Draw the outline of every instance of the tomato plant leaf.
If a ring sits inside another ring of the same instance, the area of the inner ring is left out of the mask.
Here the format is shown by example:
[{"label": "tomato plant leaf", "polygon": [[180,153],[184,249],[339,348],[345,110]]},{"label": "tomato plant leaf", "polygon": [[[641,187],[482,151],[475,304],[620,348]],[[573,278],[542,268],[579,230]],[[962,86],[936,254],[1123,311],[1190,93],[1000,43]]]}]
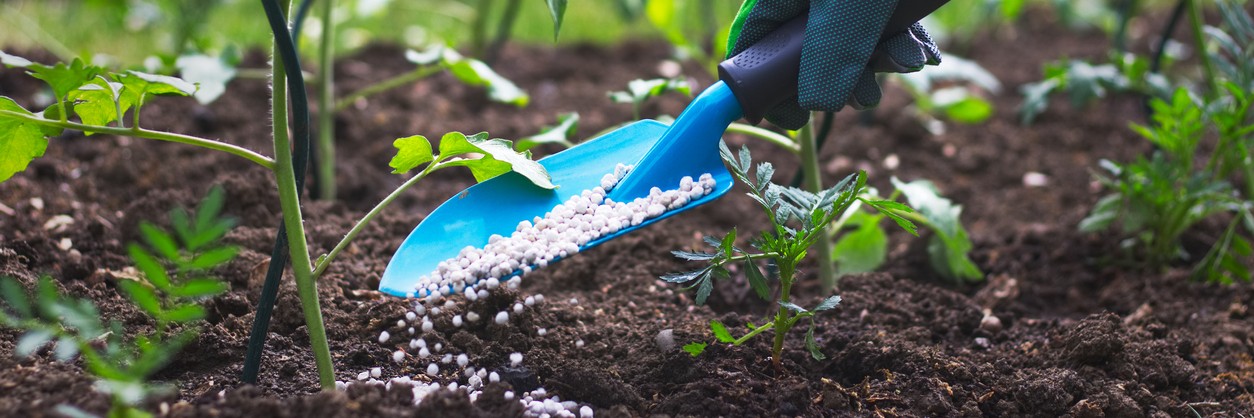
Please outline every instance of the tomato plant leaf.
[{"label": "tomato plant leaf", "polygon": [[[123,84],[98,76],[96,79],[71,92],[69,98],[74,104],[73,111],[77,114],[84,124],[100,126],[105,126],[117,120],[131,108],[135,96],[122,94],[125,88]],[[92,135],[88,131],[86,135]]]},{"label": "tomato plant leaf", "polygon": [[187,81],[177,77],[153,74],[130,70],[123,76],[124,80],[132,78],[136,79],[128,83],[124,81],[128,86],[138,86],[137,90],[146,94],[190,96],[196,92],[198,88],[196,84]]},{"label": "tomato plant leaf", "polygon": [[[47,147],[48,137],[57,135],[62,131],[58,128],[51,128],[41,125],[16,119],[0,116],[0,182],[7,180],[15,174],[24,170],[33,159],[43,155]],[[35,116],[9,98],[0,96],[0,110],[13,112],[31,116]]]},{"label": "tomato plant leaf", "polygon": [[724,343],[733,343],[735,340],[722,322],[717,320],[711,320],[709,324],[712,332],[716,339]]},{"label": "tomato plant leaf", "polygon": [[9,307],[21,318],[29,318],[33,316],[29,298],[21,284],[16,279],[9,277],[0,277],[0,296]]},{"label": "tomato plant leaf", "polygon": [[169,289],[171,286],[171,280],[166,270],[156,258],[147,250],[136,244],[130,244],[128,247],[128,252],[132,261],[136,264],[136,268],[144,275],[145,279],[159,289]]},{"label": "tomato plant leaf", "polygon": [[680,284],[689,282],[695,280],[704,275],[708,272],[708,268],[680,273],[671,273],[661,276],[661,279],[667,282]]},{"label": "tomato plant leaf", "polygon": [[538,134],[520,139],[515,146],[518,151],[525,151],[541,144],[556,144],[568,148],[574,146],[571,139],[575,134],[579,120],[579,114],[575,112],[569,112],[558,117],[558,125],[547,127]]},{"label": "tomato plant leaf", "polygon": [[98,75],[104,72],[102,68],[85,64],[81,59],[76,58],[69,64],[61,63],[51,66],[33,63],[27,66],[31,76],[44,81],[51,87],[58,102],[65,99],[70,92],[92,81]]},{"label": "tomato plant leaf", "polygon": [[143,221],[140,225],[140,229],[145,241],[166,259],[175,260],[179,258],[179,252],[177,244],[173,238],[169,234],[147,221]]},{"label": "tomato plant leaf", "polygon": [[697,292],[695,302],[698,305],[704,305],[706,301],[713,289],[713,280],[707,275],[700,283]]},{"label": "tomato plant leaf", "polygon": [[195,304],[180,304],[174,306],[167,310],[165,310],[159,315],[155,316],[160,319],[171,322],[181,323],[194,321],[205,318],[205,311],[202,306]]},{"label": "tomato plant leaf", "polygon": [[188,280],[177,286],[171,288],[167,291],[173,296],[188,298],[194,298],[209,297],[217,295],[229,290],[229,285],[216,279],[206,278],[200,278]]},{"label": "tomato plant leaf", "polygon": [[510,104],[520,107],[526,106],[529,102],[529,96],[512,82],[497,73],[485,63],[475,59],[463,57],[451,48],[444,48],[442,56],[442,63],[452,75],[467,85],[483,87],[487,89],[490,100]]},{"label": "tomato plant leaf", "polygon": [[0,51],[0,64],[11,68],[15,67],[19,68],[23,68],[31,66],[33,62],[18,56],[8,54],[3,51]]},{"label": "tomato plant leaf", "polygon": [[[464,156],[462,160],[453,161],[448,165],[463,165],[470,168],[477,181],[481,182],[507,172],[512,171],[523,176],[539,187],[550,189],[557,188],[551,182],[549,175],[542,165],[530,158],[530,153],[514,151],[512,142],[502,139],[487,139],[487,133],[482,132],[469,137],[459,132],[453,132],[443,136],[439,144],[441,160],[456,156]],[[464,155],[469,153],[482,154],[477,158]]]},{"label": "tomato plant leaf", "polygon": [[746,273],[746,278],[754,292],[761,298],[768,301],[770,300],[770,291],[766,278],[759,269],[757,265],[750,256],[746,253],[746,259],[743,264],[743,268]]},{"label": "tomato plant leaf", "polygon": [[421,165],[432,161],[434,157],[430,143],[425,136],[420,135],[408,136],[410,137],[399,138],[394,141],[393,145],[398,151],[388,164],[394,169],[393,174],[400,174],[408,172],[416,168]]},{"label": "tomato plant leaf", "polygon": [[672,254],[678,258],[689,261],[706,261],[714,259],[717,255],[713,253],[681,251],[671,251]]},{"label": "tomato plant leaf", "polygon": [[119,288],[126,294],[129,299],[142,309],[154,317],[160,318],[163,311],[160,301],[155,293],[152,289],[137,281],[131,280],[121,280],[117,283]]},{"label": "tomato plant leaf", "polygon": [[61,336],[54,345],[54,356],[57,361],[63,362],[67,362],[79,353],[77,342],[70,336]]},{"label": "tomato plant leaf", "polygon": [[191,94],[200,104],[208,104],[216,100],[225,92],[226,84],[236,76],[236,69],[220,57],[212,57],[204,55],[188,55],[179,57],[175,62],[175,67],[179,69],[180,74],[183,80],[195,84],[198,88]]},{"label": "tomato plant leaf", "polygon": [[554,25],[554,40],[556,41],[561,28],[568,1],[566,0],[546,0],[547,5]]},{"label": "tomato plant leaf", "polygon": [[911,221],[903,217],[900,213],[912,213],[913,211],[909,206],[895,201],[872,199],[864,199],[863,201],[891,219],[900,227],[913,235],[918,235],[917,230],[917,226]]},{"label": "tomato plant leaf", "polygon": [[980,280],[984,275],[967,256],[973,246],[959,219],[963,208],[959,205],[954,205],[951,200],[941,197],[938,190],[930,181],[918,180],[908,183],[892,178],[893,185],[902,192],[913,208],[927,220],[926,224],[935,234],[930,240],[928,246],[929,259],[934,270],[950,280]]},{"label": "tomato plant leaf", "polygon": [[238,253],[239,247],[229,246],[211,249],[196,256],[188,263],[187,267],[194,269],[209,269],[223,264],[234,258]]},{"label": "tomato plant leaf", "polygon": [[833,309],[843,300],[839,295],[834,295],[829,297],[823,301],[812,310],[815,312],[820,312]]},{"label": "tomato plant leaf", "polygon": [[811,323],[806,335],[805,345],[811,355],[816,361],[820,361],[826,359],[826,357],[822,352],[814,336],[815,325],[812,319]]},{"label": "tomato plant leaf", "polygon": [[52,331],[44,329],[34,329],[21,336],[14,348],[14,353],[19,356],[24,357],[30,356],[41,347],[48,343],[55,336]]},{"label": "tomato plant leaf", "polygon": [[688,344],[687,344],[682,347],[683,351],[688,352],[691,356],[696,357],[703,353],[706,348],[709,344],[702,342],[693,342]]},{"label": "tomato plant leaf", "polygon": [[691,96],[691,86],[685,79],[677,78],[669,79],[659,78],[646,80],[642,79],[636,79],[629,82],[626,91],[617,91],[609,93],[610,100],[617,103],[641,104],[653,98],[672,92],[680,93]]},{"label": "tomato plant leaf", "polygon": [[884,217],[875,215],[859,210],[847,220],[847,225],[854,226],[854,230],[844,234],[836,241],[832,249],[831,260],[837,264],[837,276],[874,271],[881,266],[886,258],[888,247],[888,236],[878,222]]},{"label": "tomato plant leaf", "polygon": [[795,312],[799,314],[807,313],[810,312],[800,306],[790,302],[782,301],[777,302],[780,306]]}]

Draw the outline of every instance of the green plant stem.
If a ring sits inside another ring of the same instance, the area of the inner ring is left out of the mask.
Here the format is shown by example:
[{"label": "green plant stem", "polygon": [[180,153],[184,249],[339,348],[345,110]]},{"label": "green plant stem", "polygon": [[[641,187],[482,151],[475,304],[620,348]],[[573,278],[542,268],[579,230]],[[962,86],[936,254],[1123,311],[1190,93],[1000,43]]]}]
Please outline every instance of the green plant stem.
[{"label": "green plant stem", "polygon": [[480,0],[477,7],[475,20],[472,24],[471,43],[472,50],[476,56],[482,56],[487,46],[488,32],[488,21],[491,11],[496,0]]},{"label": "green plant stem", "polygon": [[334,110],[339,111],[345,109],[357,100],[390,90],[404,85],[430,76],[443,70],[441,66],[431,66],[421,67],[414,70],[368,86],[362,89],[352,93],[336,101]]},{"label": "green plant stem", "polygon": [[322,0],[320,5],[322,29],[320,43],[319,68],[318,139],[317,146],[319,157],[317,166],[319,195],[322,200],[335,200],[336,196],[334,115],[335,111],[334,84],[334,43],[336,31],[332,16],[334,0]]},{"label": "green plant stem", "polygon": [[319,259],[312,274],[315,280],[319,278],[330,264],[380,212],[389,205],[403,192],[431,173],[443,167],[440,163],[433,163],[424,168],[421,172],[408,180],[393,191],[358,221],[334,248],[324,256]]},{"label": "green plant stem", "polygon": [[[790,327],[790,311],[781,305],[778,309],[774,321],[774,328],[775,334],[772,349],[772,361],[777,371],[781,369],[781,359],[784,340]],[[779,259],[780,289],[780,302],[790,302],[790,294],[795,272],[795,266],[792,260]]]},{"label": "green plant stem", "polygon": [[234,145],[212,140],[191,136],[167,132],[149,130],[135,127],[125,128],[93,125],[45,119],[35,115],[6,110],[0,110],[0,118],[14,119],[39,125],[78,130],[91,133],[99,133],[180,143],[224,152],[244,158],[267,169],[275,170],[275,160],[245,148]]},{"label": "green plant stem", "polygon": [[786,136],[767,129],[741,123],[731,123],[726,131],[728,132],[745,134],[759,138],[782,148],[794,154],[799,154],[800,149],[797,143],[793,140]]},{"label": "green plant stem", "polygon": [[272,102],[274,143],[276,164],[275,171],[283,219],[288,237],[292,268],[309,335],[322,390],[335,390],[335,376],[319,302],[317,287],[313,274],[305,235],[288,134],[287,82],[282,59],[276,54],[272,70],[273,90]]},{"label": "green plant stem", "polygon": [[753,337],[767,330],[774,329],[776,322],[769,322],[754,329],[750,332],[732,342],[733,345],[739,346]]},{"label": "green plant stem", "polygon": [[521,0],[506,0],[507,3],[498,23],[496,33],[493,41],[484,55],[484,59],[487,64],[493,65],[499,57],[500,52],[510,37],[519,12]]},{"label": "green plant stem", "polygon": [[[819,170],[818,155],[812,122],[802,127],[799,133],[800,154],[804,178],[804,185],[807,190],[813,193],[821,193],[823,189]],[[837,272],[831,258],[833,245],[832,240],[828,239],[831,225],[824,225],[815,246],[819,255],[819,276],[822,292],[829,293],[837,287]]]},{"label": "green plant stem", "polygon": [[1219,85],[1214,66],[1210,59],[1206,46],[1206,37],[1204,34],[1204,23],[1202,17],[1201,2],[1197,0],[1186,0],[1189,4],[1188,8],[1192,34],[1196,43],[1196,50],[1198,53],[1198,57],[1203,69],[1208,87],[1207,98],[1211,98],[1217,95],[1222,91]]}]

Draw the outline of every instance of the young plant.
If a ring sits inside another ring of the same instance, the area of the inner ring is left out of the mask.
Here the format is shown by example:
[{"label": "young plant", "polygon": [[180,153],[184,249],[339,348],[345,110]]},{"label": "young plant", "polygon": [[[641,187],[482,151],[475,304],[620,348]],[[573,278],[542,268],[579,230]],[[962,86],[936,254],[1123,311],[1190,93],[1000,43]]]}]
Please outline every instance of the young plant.
[{"label": "young plant", "polygon": [[[20,356],[31,356],[50,343],[54,357],[65,363],[81,355],[87,371],[97,378],[96,389],[109,395],[112,401],[108,417],[146,417],[152,415],[138,409],[146,399],[175,389],[169,385],[151,382],[149,378],[167,364],[185,346],[195,340],[206,313],[200,302],[229,290],[227,284],[211,276],[209,272],[233,259],[237,253],[237,247],[221,244],[221,240],[234,225],[233,220],[219,217],[224,195],[221,189],[214,187],[192,214],[178,207],[169,214],[174,234],[145,221],[140,227],[147,246],[133,243],[128,246],[130,256],[140,274],[129,277],[118,277],[117,288],[153,322],[152,330],[127,329],[118,321],[103,322],[92,301],[61,294],[52,278],[42,277],[36,285],[32,298],[14,278],[0,278],[0,293],[3,303],[0,313],[0,326],[25,330],[14,351]],[[70,415],[86,415],[71,406],[61,405],[57,409]]]},{"label": "young plant", "polygon": [[644,104],[654,98],[673,92],[691,96],[691,87],[687,80],[682,78],[660,79],[638,79],[630,81],[625,91],[614,91],[609,93],[610,100],[616,103],[628,103],[633,105],[633,120],[641,120],[641,111]]},{"label": "young plant", "polygon": [[1061,61],[1048,64],[1044,68],[1045,78],[1041,81],[1024,85],[1020,90],[1024,97],[1024,101],[1019,110],[1020,117],[1022,124],[1030,124],[1047,109],[1050,95],[1060,92],[1066,93],[1072,106],[1081,107],[1106,96],[1108,91],[1137,93],[1153,97],[1166,97],[1170,95],[1171,87],[1164,76],[1150,71],[1149,60],[1130,54],[1123,54],[1114,56],[1111,63],[1096,65],[1080,60]]},{"label": "young plant", "polygon": [[[288,132],[288,93],[295,97],[304,89],[298,65],[284,65],[297,60],[276,2],[267,2],[267,15],[278,22],[275,39],[282,47],[274,65],[272,78],[275,94],[271,101],[273,112],[274,159],[238,146],[203,138],[140,128],[140,109],[151,96],[161,94],[190,95],[197,87],[181,79],[132,71],[114,72],[76,60],[72,63],[47,66],[0,52],[0,63],[10,67],[25,68],[31,75],[48,83],[57,98],[56,103],[36,113],[23,108],[10,98],[0,96],[0,182],[23,170],[31,160],[42,155],[51,137],[57,137],[68,128],[90,134],[107,134],[176,142],[229,153],[246,159],[275,173],[283,219],[281,232],[287,239],[287,248],[301,301],[322,387],[333,390],[335,378],[318,299],[317,279],[341,251],[375,216],[401,193],[432,172],[443,168],[462,166],[469,168],[479,181],[511,170],[521,173],[540,187],[553,188],[543,167],[530,159],[530,154],[513,151],[510,141],[487,138],[486,134],[467,136],[456,133],[446,135],[440,143],[438,155],[433,155],[431,145],[421,135],[396,140],[399,153],[392,166],[400,173],[426,164],[422,171],[404,183],[360,220],[331,252],[311,260],[299,202],[298,171]],[[298,142],[308,134],[301,117],[297,116],[294,132]],[[294,101],[293,114],[304,115],[303,101]],[[288,76],[297,84],[288,89]],[[128,109],[132,116],[128,125],[126,116]]]},{"label": "young plant", "polygon": [[[760,326],[751,324],[746,335],[735,338],[716,320],[710,325],[719,341],[738,345],[761,333],[773,330],[772,361],[778,371],[781,367],[781,356],[786,335],[801,320],[810,319],[810,326],[806,339],[806,346],[815,360],[824,358],[813,336],[815,314],[835,307],[840,301],[839,295],[829,297],[811,309],[806,309],[792,302],[792,288],[798,278],[800,264],[815,244],[827,240],[825,227],[851,209],[855,202],[864,203],[892,219],[901,227],[912,234],[916,233],[916,226],[902,215],[913,212],[908,206],[894,201],[865,197],[866,183],[865,173],[860,172],[849,176],[831,188],[815,193],[797,188],[782,186],[769,182],[775,168],[768,162],[757,164],[756,173],[750,175],[754,163],[747,148],[742,148],[737,156],[721,143],[721,154],[735,177],[750,188],[749,196],[765,211],[769,221],[768,229],[752,241],[752,247],[759,252],[747,252],[735,246],[736,233],[734,229],[722,239],[707,237],[704,241],[715,248],[714,252],[673,251],[677,257],[687,260],[705,262],[706,266],[696,270],[662,276],[663,280],[696,289],[696,304],[703,304],[712,292],[715,280],[729,277],[728,264],[741,263],[753,292],[765,300],[771,301],[770,283],[778,281],[777,311],[772,319]],[[696,355],[705,347],[698,343],[685,346],[684,350]],[[758,267],[763,262],[766,274]]]},{"label": "young plant", "polygon": [[943,119],[965,124],[980,124],[993,115],[993,104],[984,98],[984,94],[998,94],[1001,89],[1001,83],[989,72],[977,63],[949,54],[944,54],[945,58],[939,65],[926,71],[891,75],[901,81],[901,85],[913,100],[912,109],[917,120],[933,134],[938,135],[944,132]]},{"label": "young plant", "polygon": [[[1194,277],[1220,283],[1251,280],[1247,260],[1254,252],[1247,237],[1254,235],[1254,132],[1254,95],[1250,92],[1254,84],[1254,48],[1247,47],[1254,38],[1254,20],[1242,9],[1229,2],[1219,2],[1227,31],[1209,26],[1205,31],[1213,42],[1206,55],[1215,68],[1206,84],[1218,87],[1214,94],[1199,98],[1184,88],[1177,89],[1168,99],[1156,99],[1151,102],[1153,117],[1149,126],[1133,125],[1133,129],[1158,148],[1148,159],[1143,157],[1124,165],[1103,160],[1101,164],[1110,174],[1098,178],[1112,193],[1102,198],[1078,227],[1085,231],[1100,231],[1119,225],[1126,247],[1138,252],[1148,266],[1159,267],[1190,258],[1180,243],[1182,235],[1204,219],[1225,213],[1231,216],[1229,224],[1193,268]],[[1201,146],[1213,131],[1214,148]],[[1209,155],[1200,154],[1210,148]]]}]

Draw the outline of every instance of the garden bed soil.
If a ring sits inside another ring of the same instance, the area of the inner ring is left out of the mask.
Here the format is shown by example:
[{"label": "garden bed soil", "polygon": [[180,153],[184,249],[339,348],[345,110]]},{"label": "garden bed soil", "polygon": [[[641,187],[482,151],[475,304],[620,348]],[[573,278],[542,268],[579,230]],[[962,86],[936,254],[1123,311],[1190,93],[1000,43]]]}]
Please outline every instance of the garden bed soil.
[{"label": "garden bed soil", "polygon": [[[217,273],[231,284],[231,292],[211,300],[205,332],[156,378],[177,383],[178,393],[154,402],[151,410],[176,417],[289,416],[519,416],[523,409],[500,399],[504,390],[524,391],[538,383],[551,393],[595,408],[597,416],[1026,416],[1129,417],[1236,416],[1254,411],[1254,323],[1250,285],[1222,286],[1190,282],[1185,267],[1159,272],[1120,267],[1118,237],[1077,233],[1075,226],[1101,194],[1090,176],[1100,158],[1125,161],[1149,149],[1126,125],[1143,118],[1139,98],[1118,96],[1081,110],[1058,101],[1030,128],[1017,123],[1018,85],[1041,78],[1041,64],[1062,57],[1101,59],[1108,46],[1103,34],[1065,31],[1046,18],[1034,17],[1019,29],[983,35],[964,52],[996,74],[1007,87],[995,97],[996,116],[977,126],[948,125],[944,135],[927,135],[909,115],[904,96],[892,87],[870,125],[843,111],[823,156],[826,183],[863,168],[875,186],[887,191],[890,177],[934,180],[947,196],[964,206],[963,219],[976,246],[972,257],[989,279],[976,285],[950,285],[928,270],[924,241],[895,232],[886,272],[843,277],[840,283],[841,306],[817,320],[816,336],[828,359],[815,362],[801,346],[803,330],[789,336],[781,372],[770,366],[768,337],[737,347],[714,344],[699,357],[657,347],[658,332],[672,328],[677,344],[711,340],[706,324],[714,318],[731,325],[763,320],[775,307],[754,297],[739,274],[719,284],[708,305],[695,308],[690,295],[656,277],[692,267],[670,257],[669,250],[701,248],[701,237],[738,227],[743,238],[765,226],[753,201],[737,193],[527,276],[520,292],[475,303],[477,312],[497,312],[521,296],[544,293],[548,300],[502,327],[483,323],[432,336],[480,367],[502,371],[512,351],[525,354],[524,366],[471,403],[464,393],[439,392],[414,409],[409,390],[363,386],[320,394],[295,287],[287,276],[276,310],[259,383],[240,384],[241,362],[279,212],[274,186],[267,173],[239,159],[179,145],[105,136],[68,135],[53,140],[47,155],[0,187],[0,272],[30,284],[40,275],[51,275],[70,293],[95,299],[103,315],[140,329],[150,325],[115,289],[140,221],[167,222],[165,213],[175,205],[192,206],[212,184],[224,185],[228,198],[226,213],[240,222],[227,239],[243,248],[241,256]],[[555,122],[558,112],[579,111],[581,139],[631,118],[630,107],[608,102],[605,92],[624,88],[629,79],[656,77],[669,52],[661,43],[629,43],[615,47],[508,48],[496,68],[531,94],[531,105],[521,109],[489,102],[483,92],[439,75],[358,103],[336,117],[340,200],[307,202],[304,211],[313,252],[327,252],[359,216],[404,180],[388,168],[394,137],[488,130],[494,137],[519,138]],[[375,366],[386,376],[420,375],[425,362],[393,363],[390,355],[407,337],[381,345],[376,337],[403,317],[410,302],[374,291],[389,257],[409,231],[443,200],[473,183],[468,174],[447,169],[406,192],[332,265],[319,286],[338,378],[346,381]],[[25,360],[12,355],[19,332],[0,329],[0,416],[45,416],[63,402],[100,414],[109,405],[77,363],[57,363],[45,352]],[[148,127],[221,139],[270,154],[267,87],[261,80],[235,80],[221,99],[205,107],[186,99],[161,99],[146,107],[142,122]],[[344,93],[410,69],[399,48],[374,45],[338,62],[338,88]],[[0,71],[0,93],[31,107],[40,85],[17,70]],[[792,168],[796,157],[758,142],[748,142],[757,159]],[[821,299],[810,264],[795,294],[804,307]],[[671,96],[645,107],[646,116],[679,113],[688,98]],[[700,89],[712,81],[700,69],[685,67]],[[1028,171],[1046,175],[1044,187],[1025,186]],[[49,220],[67,214],[74,222],[50,228]],[[744,137],[728,135],[732,147],[747,143]],[[1192,240],[1219,232],[1207,225]],[[1000,319],[1000,326],[984,323],[985,312]],[[780,170],[775,181],[787,181],[792,170]]]}]

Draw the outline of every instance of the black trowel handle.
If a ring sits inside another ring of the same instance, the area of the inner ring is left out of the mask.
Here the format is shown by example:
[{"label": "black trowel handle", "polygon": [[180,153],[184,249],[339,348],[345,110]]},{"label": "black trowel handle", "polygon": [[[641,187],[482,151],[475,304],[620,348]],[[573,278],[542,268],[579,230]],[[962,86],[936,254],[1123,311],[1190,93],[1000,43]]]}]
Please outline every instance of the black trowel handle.
[{"label": "black trowel handle", "polygon": [[[786,23],[762,40],[719,64],[719,78],[729,86],[740,104],[746,119],[752,123],[758,123],[767,111],[797,94],[799,69],[807,15],[801,15]],[[880,38],[881,41],[908,29],[912,25],[944,4],[949,0],[899,0],[894,13],[890,17]]]}]

